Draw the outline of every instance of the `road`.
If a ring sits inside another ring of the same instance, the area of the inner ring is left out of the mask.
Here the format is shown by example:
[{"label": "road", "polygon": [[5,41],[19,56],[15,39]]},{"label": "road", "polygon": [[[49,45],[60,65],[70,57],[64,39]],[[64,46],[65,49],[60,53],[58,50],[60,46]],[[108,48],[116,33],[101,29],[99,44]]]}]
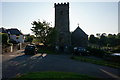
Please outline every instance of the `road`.
[{"label": "road", "polygon": [[5,78],[12,78],[16,76],[17,75],[18,75],[29,72],[47,71],[56,71],[69,72],[73,72],[83,74],[85,74],[98,77],[101,78],[105,78],[109,80],[109,79],[114,78],[116,79],[114,80],[119,80],[120,78],[120,74],[119,76],[120,69],[111,68],[111,67],[102,66],[94,64],[88,63],[72,60],[70,58],[71,55],[55,55],[43,53],[45,54],[41,55],[43,54],[29,55],[24,55],[23,50],[18,51],[17,53],[9,54],[2,55],[2,77]]}]

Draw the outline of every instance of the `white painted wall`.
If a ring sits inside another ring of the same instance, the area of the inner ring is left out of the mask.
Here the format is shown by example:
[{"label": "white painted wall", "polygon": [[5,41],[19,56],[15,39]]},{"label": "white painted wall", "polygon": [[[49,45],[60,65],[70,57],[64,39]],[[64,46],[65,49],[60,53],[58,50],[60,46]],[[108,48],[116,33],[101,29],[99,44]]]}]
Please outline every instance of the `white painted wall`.
[{"label": "white painted wall", "polygon": [[10,39],[12,39],[16,41],[17,42],[24,43],[24,36],[22,35],[20,35],[18,39],[17,39],[16,35],[10,35]]}]

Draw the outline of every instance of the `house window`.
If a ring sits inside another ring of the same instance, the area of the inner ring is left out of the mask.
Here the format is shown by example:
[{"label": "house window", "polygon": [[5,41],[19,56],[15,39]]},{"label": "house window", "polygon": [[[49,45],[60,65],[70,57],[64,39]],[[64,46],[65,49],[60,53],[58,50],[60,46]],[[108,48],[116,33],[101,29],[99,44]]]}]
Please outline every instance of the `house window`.
[{"label": "house window", "polygon": [[16,39],[19,39],[20,36],[16,35]]}]

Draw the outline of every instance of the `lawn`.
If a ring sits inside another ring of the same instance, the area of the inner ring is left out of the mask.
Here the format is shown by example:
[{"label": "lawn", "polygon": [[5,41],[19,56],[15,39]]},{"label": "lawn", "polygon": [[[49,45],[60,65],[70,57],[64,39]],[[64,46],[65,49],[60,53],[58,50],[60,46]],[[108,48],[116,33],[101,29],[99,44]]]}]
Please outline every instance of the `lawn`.
[{"label": "lawn", "polygon": [[50,48],[42,47],[44,48],[38,48],[38,53],[42,53],[53,54],[57,54],[59,53],[54,50]]},{"label": "lawn", "polygon": [[44,80],[62,80],[60,79],[68,80],[66,79],[73,80],[102,80],[102,79],[90,76],[86,75],[80,74],[69,72],[53,72],[47,71],[45,72],[36,72],[28,73],[18,76],[16,76],[18,77],[14,79],[16,80],[20,80],[18,79],[23,80],[27,80],[25,79],[30,80],[30,79],[33,80],[37,80],[35,79]]},{"label": "lawn", "polygon": [[100,65],[105,66],[107,66],[115,68],[119,68],[120,70],[120,63],[117,63],[103,60],[99,60],[91,58],[90,58],[83,56],[72,56],[71,59],[80,61],[87,62]]}]

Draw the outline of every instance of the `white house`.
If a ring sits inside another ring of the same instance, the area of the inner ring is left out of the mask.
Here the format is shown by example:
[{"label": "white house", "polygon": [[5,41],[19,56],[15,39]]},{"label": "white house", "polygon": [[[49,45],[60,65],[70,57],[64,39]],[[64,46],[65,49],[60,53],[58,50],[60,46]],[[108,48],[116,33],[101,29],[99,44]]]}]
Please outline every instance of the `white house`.
[{"label": "white house", "polygon": [[8,29],[7,31],[9,35],[10,41],[16,41],[18,43],[24,43],[24,36],[21,32],[20,30],[19,32],[19,30],[15,28],[10,28],[12,29]]}]

